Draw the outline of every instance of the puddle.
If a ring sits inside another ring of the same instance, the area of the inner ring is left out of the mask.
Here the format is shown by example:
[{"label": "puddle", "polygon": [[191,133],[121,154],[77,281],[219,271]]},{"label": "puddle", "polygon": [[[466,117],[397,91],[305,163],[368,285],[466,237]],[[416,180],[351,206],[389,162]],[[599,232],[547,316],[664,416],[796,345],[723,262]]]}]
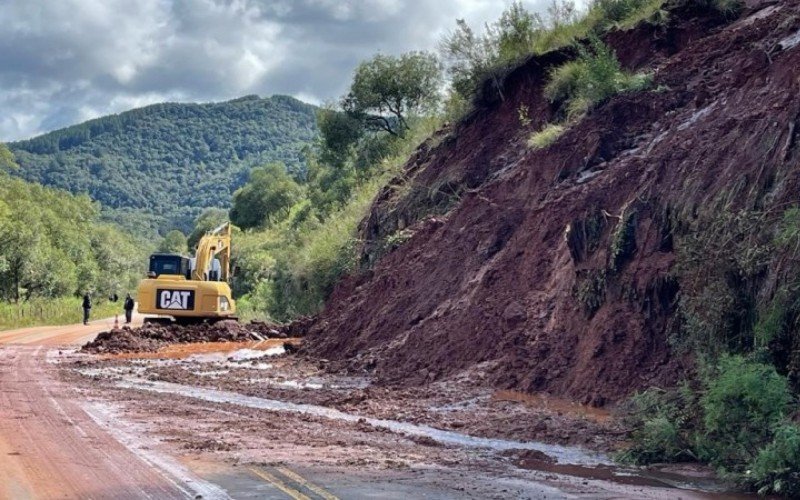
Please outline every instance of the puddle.
[{"label": "puddle", "polygon": [[231,372],[228,370],[211,370],[207,371],[199,371],[191,372],[195,375],[203,377],[218,378],[223,375],[227,375]]},{"label": "puddle", "polygon": [[546,454],[558,463],[577,464],[586,466],[611,465],[611,461],[606,456],[579,448],[545,444],[537,442],[527,442],[476,437],[455,432],[442,430],[426,426],[390,420],[367,418],[342,412],[331,408],[314,405],[293,403],[247,396],[231,392],[215,390],[158,381],[154,382],[137,379],[128,378],[115,384],[119,387],[186,396],[216,403],[231,404],[258,409],[299,413],[348,422],[356,422],[363,421],[374,427],[383,428],[396,433],[419,437],[427,437],[443,444],[471,448],[487,449],[494,451],[521,450],[534,450]]},{"label": "puddle", "polygon": [[611,415],[609,411],[604,409],[583,405],[570,401],[550,396],[546,394],[530,394],[507,390],[502,390],[494,393],[492,396],[492,401],[505,401],[518,402],[534,408],[539,408],[583,418],[600,423],[608,423],[611,419]]},{"label": "puddle", "polygon": [[284,344],[289,343],[296,345],[301,343],[301,339],[269,339],[262,341],[232,342],[203,342],[168,345],[154,352],[144,352],[122,353],[101,356],[106,359],[185,359],[199,355],[218,354],[224,358],[237,351],[259,351],[263,353],[279,348],[283,349]]},{"label": "puddle", "polygon": [[670,488],[700,491],[708,498],[745,499],[757,498],[752,494],[730,492],[730,486],[714,477],[690,476],[656,470],[629,469],[604,465],[591,467],[569,464],[556,464],[541,460],[524,458],[515,462],[518,467],[529,470],[548,472],[586,479],[606,481],[631,486]]},{"label": "puddle", "polygon": [[282,345],[267,348],[262,350],[246,348],[225,352],[217,352],[202,354],[194,354],[187,357],[185,361],[189,362],[206,363],[214,363],[212,362],[222,363],[229,362],[238,363],[284,354],[286,351]]}]

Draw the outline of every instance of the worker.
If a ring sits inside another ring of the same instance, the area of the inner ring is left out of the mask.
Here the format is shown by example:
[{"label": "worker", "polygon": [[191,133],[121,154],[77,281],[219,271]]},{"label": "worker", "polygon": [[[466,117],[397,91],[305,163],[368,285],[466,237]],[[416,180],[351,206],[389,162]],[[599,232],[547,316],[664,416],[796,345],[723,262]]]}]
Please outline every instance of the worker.
[{"label": "worker", "polygon": [[83,297],[82,309],[83,307],[83,324],[88,326],[88,323],[92,306],[90,294],[87,290]]},{"label": "worker", "polygon": [[132,314],[134,307],[134,302],[129,293],[126,296],[124,303],[125,319],[126,324],[131,323],[132,319]]}]

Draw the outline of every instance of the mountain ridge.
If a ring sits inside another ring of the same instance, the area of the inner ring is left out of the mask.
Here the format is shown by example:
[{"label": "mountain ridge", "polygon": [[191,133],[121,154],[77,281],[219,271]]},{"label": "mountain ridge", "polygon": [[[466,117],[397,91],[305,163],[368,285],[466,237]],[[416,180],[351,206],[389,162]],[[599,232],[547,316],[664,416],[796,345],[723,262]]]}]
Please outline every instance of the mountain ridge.
[{"label": "mountain ridge", "polygon": [[278,95],[262,98],[255,94],[227,101],[208,103],[159,103],[95,119],[8,144],[21,167],[14,174],[27,180],[66,190],[75,194],[86,194],[103,205],[106,217],[138,231],[180,229],[189,231],[193,219],[205,208],[227,206],[234,191],[244,183],[251,167],[277,161],[284,163],[290,172],[301,176],[305,169],[302,151],[317,135],[315,119],[316,107],[288,96]]}]

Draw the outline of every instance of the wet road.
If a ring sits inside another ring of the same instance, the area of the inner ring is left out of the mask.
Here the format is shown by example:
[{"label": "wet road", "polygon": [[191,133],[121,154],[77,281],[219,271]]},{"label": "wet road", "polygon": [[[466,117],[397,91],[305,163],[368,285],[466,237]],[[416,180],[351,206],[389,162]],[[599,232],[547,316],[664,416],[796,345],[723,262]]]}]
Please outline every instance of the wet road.
[{"label": "wet road", "polygon": [[[311,467],[290,463],[272,463],[269,456],[263,456],[264,463],[234,464],[205,461],[165,448],[162,443],[118,416],[115,408],[90,397],[58,376],[59,350],[74,348],[113,326],[113,318],[82,325],[32,328],[0,332],[0,499],[133,498],[167,499],[174,498],[263,498],[268,499],[405,498],[674,498],[676,490],[664,488],[632,488],[607,481],[586,481],[580,478],[564,476],[555,481],[552,474],[533,471],[511,476],[496,472],[425,466],[401,470],[362,470],[358,467]],[[243,401],[213,401],[219,394],[194,394],[197,404],[227,404],[233,414]],[[130,387],[131,398],[144,397],[142,389]],[[704,497],[685,490],[680,492],[682,498]],[[263,408],[258,411],[281,413],[287,409]],[[439,439],[454,440],[452,433],[440,433]],[[400,431],[413,434],[417,430],[407,425]]]}]

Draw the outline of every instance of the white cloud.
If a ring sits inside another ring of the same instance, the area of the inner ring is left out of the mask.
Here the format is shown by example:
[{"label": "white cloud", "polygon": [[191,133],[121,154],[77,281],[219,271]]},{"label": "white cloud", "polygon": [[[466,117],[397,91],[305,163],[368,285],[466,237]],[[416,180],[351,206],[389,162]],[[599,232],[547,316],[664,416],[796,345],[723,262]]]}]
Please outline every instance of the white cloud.
[{"label": "white cloud", "polygon": [[[199,101],[225,100],[252,93],[263,95],[284,93],[317,103],[334,99],[345,91],[357,63],[377,52],[398,53],[410,50],[434,50],[438,39],[455,25],[455,18],[464,18],[476,27],[497,17],[510,0],[343,0],[0,0],[0,90],[0,140],[16,140],[93,117],[166,100]],[[548,0],[528,0],[527,6],[540,10]]]}]

